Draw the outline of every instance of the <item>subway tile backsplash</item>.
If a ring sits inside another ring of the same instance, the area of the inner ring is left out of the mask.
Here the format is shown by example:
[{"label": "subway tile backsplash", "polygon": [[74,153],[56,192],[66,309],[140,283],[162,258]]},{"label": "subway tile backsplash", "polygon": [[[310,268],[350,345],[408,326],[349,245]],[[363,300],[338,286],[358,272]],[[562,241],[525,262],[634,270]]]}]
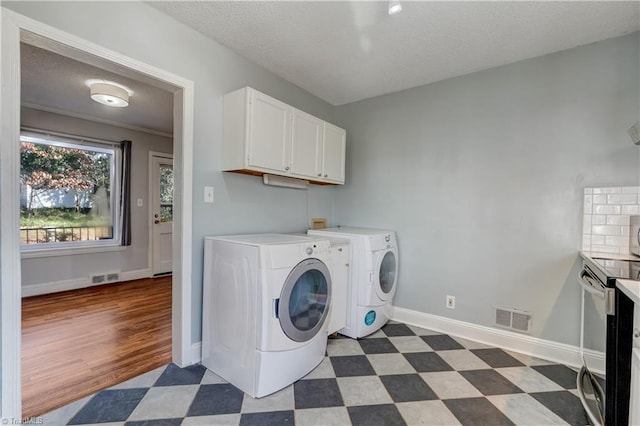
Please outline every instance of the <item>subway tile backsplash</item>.
[{"label": "subway tile backsplash", "polygon": [[640,215],[640,187],[607,187],[605,188],[585,188],[584,192],[583,215],[583,226],[582,249],[586,251],[619,254],[629,254],[630,215]]}]

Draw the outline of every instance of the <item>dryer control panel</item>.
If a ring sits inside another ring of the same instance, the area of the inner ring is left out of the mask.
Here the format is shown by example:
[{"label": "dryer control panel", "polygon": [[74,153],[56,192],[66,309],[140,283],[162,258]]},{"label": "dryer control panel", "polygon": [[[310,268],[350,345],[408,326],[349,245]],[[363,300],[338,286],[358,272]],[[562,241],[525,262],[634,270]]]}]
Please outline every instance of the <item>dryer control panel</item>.
[{"label": "dryer control panel", "polygon": [[369,237],[370,250],[373,251],[396,248],[396,241],[394,233],[387,233],[385,234],[381,234]]}]

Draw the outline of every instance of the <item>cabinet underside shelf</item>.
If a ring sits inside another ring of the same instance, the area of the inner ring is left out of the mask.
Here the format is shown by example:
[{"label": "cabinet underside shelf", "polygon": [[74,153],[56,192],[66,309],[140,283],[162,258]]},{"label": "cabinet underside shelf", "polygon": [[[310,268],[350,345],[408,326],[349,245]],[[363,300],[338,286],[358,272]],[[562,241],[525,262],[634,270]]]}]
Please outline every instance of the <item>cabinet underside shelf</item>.
[{"label": "cabinet underside shelf", "polygon": [[[225,170],[225,172],[237,173],[261,177],[265,174],[271,174],[288,177],[295,178],[295,177],[283,174],[272,172],[264,172],[245,169],[238,169],[234,170]],[[307,180],[311,184],[327,186],[340,185],[335,183],[320,181],[313,180],[308,178],[301,178],[301,180]]]}]

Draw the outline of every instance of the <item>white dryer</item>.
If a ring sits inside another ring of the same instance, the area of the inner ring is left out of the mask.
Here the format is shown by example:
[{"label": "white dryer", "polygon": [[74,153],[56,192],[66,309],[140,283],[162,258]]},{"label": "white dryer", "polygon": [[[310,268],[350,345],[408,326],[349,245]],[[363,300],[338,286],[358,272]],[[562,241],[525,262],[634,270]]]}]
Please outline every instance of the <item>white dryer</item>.
[{"label": "white dryer", "polygon": [[398,252],[395,232],[387,230],[351,227],[340,227],[314,230],[309,230],[308,234],[316,236],[345,238],[351,241],[352,257],[350,283],[350,288],[348,293],[346,326],[338,332],[353,338],[364,337],[380,329],[390,318],[391,304],[396,288],[398,265]]},{"label": "white dryer", "polygon": [[268,395],[293,383],[313,370],[324,358],[327,341],[327,320],[331,300],[330,241],[302,236],[271,234],[205,237],[203,291],[202,364],[246,393],[256,398]]}]

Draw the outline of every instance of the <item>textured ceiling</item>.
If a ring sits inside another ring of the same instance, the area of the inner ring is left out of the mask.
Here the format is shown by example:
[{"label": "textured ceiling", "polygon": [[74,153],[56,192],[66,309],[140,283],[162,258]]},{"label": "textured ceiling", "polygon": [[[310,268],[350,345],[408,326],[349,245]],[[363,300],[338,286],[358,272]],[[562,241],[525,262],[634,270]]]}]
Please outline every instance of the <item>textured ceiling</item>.
[{"label": "textured ceiling", "polygon": [[224,1],[150,2],[155,7],[199,31],[289,81],[334,105],[339,105],[574,47],[640,30],[640,2],[585,2],[581,1],[559,2],[450,2],[402,1],[403,11],[394,17],[387,14],[387,2],[361,1],[346,2]]},{"label": "textured ceiling", "polygon": [[[26,43],[21,43],[21,100],[23,104],[47,110],[57,111],[99,121],[123,124],[130,127],[171,134],[173,130],[173,93],[141,82],[133,78],[114,73]],[[129,88],[134,92],[130,99],[130,105],[125,108],[116,108],[103,105],[91,100],[89,87],[84,83],[90,79],[100,79],[116,82]]]}]

